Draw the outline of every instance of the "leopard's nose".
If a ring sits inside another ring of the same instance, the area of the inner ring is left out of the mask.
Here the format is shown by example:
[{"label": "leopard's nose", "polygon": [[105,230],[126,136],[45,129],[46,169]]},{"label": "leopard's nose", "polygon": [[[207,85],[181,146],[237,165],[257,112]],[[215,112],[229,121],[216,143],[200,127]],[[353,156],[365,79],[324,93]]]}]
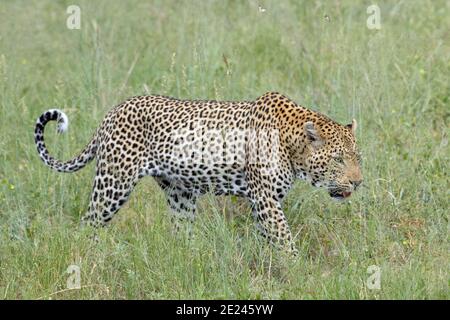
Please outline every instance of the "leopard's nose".
[{"label": "leopard's nose", "polygon": [[352,184],[355,189],[364,181],[362,180],[353,180],[355,181],[350,181],[351,185]]}]

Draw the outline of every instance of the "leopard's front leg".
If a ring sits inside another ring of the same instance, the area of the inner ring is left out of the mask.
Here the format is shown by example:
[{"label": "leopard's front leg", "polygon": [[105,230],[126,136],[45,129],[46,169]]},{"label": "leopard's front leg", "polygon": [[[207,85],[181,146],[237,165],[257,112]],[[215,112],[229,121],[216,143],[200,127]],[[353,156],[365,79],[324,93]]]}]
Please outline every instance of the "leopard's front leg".
[{"label": "leopard's front leg", "polygon": [[267,238],[270,243],[287,251],[287,252],[296,256],[298,252],[292,239],[292,235],[285,216],[281,208],[280,203],[269,196],[270,197],[264,197],[254,202],[253,207],[253,211],[257,226],[262,235]]},{"label": "leopard's front leg", "polygon": [[[287,220],[282,210],[280,201],[291,184],[291,178],[286,174],[279,172],[275,174],[264,174],[261,166],[255,165],[247,165],[247,175],[249,190],[249,197],[252,204],[253,214],[257,224],[257,228],[270,243],[282,248],[295,256],[299,253],[295,246]],[[284,185],[286,190],[281,194],[274,185]]]}]

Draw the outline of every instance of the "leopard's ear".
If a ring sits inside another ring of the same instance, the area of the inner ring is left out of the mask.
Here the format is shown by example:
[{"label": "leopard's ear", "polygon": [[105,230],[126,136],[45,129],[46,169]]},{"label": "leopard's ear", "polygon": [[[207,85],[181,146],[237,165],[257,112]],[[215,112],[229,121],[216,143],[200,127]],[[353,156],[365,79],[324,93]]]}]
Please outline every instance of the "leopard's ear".
[{"label": "leopard's ear", "polygon": [[347,128],[351,129],[354,134],[356,133],[357,125],[357,121],[354,119],[353,119],[351,124],[346,125]]},{"label": "leopard's ear", "polygon": [[314,147],[319,147],[323,145],[324,141],[323,137],[320,134],[317,130],[313,122],[309,121],[304,124],[304,127],[305,133],[308,139]]}]

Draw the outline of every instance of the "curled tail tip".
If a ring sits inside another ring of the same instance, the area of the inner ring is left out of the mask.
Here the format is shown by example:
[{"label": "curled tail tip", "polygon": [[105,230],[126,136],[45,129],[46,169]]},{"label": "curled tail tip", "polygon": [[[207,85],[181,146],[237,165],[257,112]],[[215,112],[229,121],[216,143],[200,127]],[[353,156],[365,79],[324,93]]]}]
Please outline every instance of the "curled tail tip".
[{"label": "curled tail tip", "polygon": [[58,109],[51,109],[47,111],[51,113],[57,113],[57,119],[56,117],[57,123],[57,132],[61,134],[62,133],[66,132],[68,130],[69,122],[67,115],[62,111]]},{"label": "curled tail tip", "polygon": [[44,125],[49,121],[54,120],[58,121],[57,122],[57,132],[59,133],[63,133],[68,130],[69,122],[67,115],[62,111],[58,109],[50,109],[46,111],[37,119],[37,124]]},{"label": "curled tail tip", "polygon": [[68,130],[69,122],[67,115],[64,112],[60,111],[60,116],[57,121],[58,122],[58,126],[57,129],[58,133],[63,133],[67,131]]}]

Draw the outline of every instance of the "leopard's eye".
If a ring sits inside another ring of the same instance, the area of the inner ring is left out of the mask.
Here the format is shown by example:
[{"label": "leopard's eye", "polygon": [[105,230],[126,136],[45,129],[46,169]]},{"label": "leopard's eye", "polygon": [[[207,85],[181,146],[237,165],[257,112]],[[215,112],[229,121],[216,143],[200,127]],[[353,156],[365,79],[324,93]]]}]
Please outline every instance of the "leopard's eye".
[{"label": "leopard's eye", "polygon": [[344,164],[344,160],[342,156],[336,156],[335,158],[334,156],[334,161],[335,161],[340,164]]}]

